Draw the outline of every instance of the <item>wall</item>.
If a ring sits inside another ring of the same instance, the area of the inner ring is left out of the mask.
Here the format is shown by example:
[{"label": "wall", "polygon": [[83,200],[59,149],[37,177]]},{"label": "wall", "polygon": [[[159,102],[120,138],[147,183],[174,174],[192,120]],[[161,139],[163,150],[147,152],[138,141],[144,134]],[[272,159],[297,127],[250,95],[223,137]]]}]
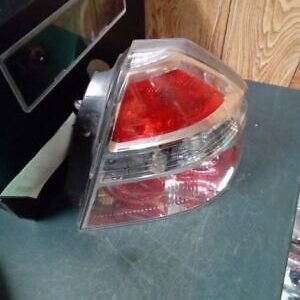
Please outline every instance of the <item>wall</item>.
[{"label": "wall", "polygon": [[218,56],[246,79],[254,80],[284,86],[289,86],[295,88],[300,88],[300,0],[145,0],[146,34],[147,38],[174,37],[184,37],[189,38]]}]

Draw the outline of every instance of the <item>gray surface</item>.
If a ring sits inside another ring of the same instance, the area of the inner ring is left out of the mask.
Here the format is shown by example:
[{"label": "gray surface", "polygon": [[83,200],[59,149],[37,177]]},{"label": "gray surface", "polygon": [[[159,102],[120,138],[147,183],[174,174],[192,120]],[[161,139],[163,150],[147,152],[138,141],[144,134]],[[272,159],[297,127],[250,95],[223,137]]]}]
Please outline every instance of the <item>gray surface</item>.
[{"label": "gray surface", "polygon": [[127,299],[131,300],[154,299],[189,299],[258,300],[279,300],[299,187],[300,165],[300,93],[292,90],[251,83],[249,97],[250,114],[246,137],[245,149],[241,165],[229,190],[208,206],[164,220],[91,232],[77,233],[75,225],[77,215],[75,211],[70,211],[49,220],[37,223],[18,219],[5,213],[0,213],[0,273],[3,289],[0,300],[54,300]]}]

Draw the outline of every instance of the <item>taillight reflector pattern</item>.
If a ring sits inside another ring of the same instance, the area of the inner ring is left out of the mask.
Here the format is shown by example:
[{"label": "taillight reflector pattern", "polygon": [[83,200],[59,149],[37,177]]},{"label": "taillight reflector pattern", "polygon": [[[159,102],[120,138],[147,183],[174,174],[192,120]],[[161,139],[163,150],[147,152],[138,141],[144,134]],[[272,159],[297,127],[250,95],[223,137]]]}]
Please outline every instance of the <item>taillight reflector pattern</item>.
[{"label": "taillight reflector pattern", "polygon": [[196,76],[184,70],[176,69],[157,75],[150,75],[148,79],[139,80],[134,78],[130,79],[125,89],[118,115],[112,138],[113,142],[123,142],[136,140],[151,137],[168,133],[184,128],[202,120],[215,111],[223,102],[223,95],[215,88]]}]

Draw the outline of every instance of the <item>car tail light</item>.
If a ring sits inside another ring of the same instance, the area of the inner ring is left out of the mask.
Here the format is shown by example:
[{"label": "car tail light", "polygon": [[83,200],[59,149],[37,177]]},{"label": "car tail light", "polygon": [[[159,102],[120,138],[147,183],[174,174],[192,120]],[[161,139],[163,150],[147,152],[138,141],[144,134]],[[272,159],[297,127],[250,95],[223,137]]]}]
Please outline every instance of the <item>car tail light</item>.
[{"label": "car tail light", "polygon": [[164,40],[138,40],[133,42],[129,50],[121,56],[113,69],[103,73],[96,73],[92,79],[80,108],[75,132],[77,149],[77,155],[72,164],[79,166],[76,173],[88,174],[88,178],[81,178],[79,185],[83,183],[82,208],[80,223],[81,228],[91,228],[123,224],[167,216],[194,208],[212,199],[226,188],[236,169],[240,158],[242,137],[246,119],[246,102],[244,98],[246,86],[239,76],[210,54],[189,41],[182,39],[168,39]]}]

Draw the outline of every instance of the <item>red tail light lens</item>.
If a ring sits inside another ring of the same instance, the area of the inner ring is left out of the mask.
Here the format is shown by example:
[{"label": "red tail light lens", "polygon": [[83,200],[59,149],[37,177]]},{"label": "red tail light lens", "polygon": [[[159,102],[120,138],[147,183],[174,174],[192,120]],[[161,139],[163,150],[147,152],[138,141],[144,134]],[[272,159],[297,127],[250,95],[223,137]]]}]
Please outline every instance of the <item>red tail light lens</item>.
[{"label": "red tail light lens", "polygon": [[94,155],[89,174],[89,180],[84,198],[81,222],[81,228],[91,228],[123,224],[167,216],[194,208],[213,198],[226,188],[237,167],[240,155],[240,146],[246,118],[246,104],[244,97],[246,86],[240,78],[215,58],[192,43],[184,40],[161,40],[157,41],[135,41],[126,55],[121,58],[114,70],[114,83],[104,85],[92,80],[81,108],[85,119],[89,116],[89,105],[84,103],[95,96],[96,90],[109,85],[103,122],[97,125],[97,130],[90,153]]},{"label": "red tail light lens", "polygon": [[116,142],[122,142],[136,140],[172,132],[190,125],[202,120],[216,110],[223,103],[223,96],[217,89],[194,75],[182,70],[176,69],[162,74],[151,76],[149,78],[139,81],[131,80],[128,84],[124,94],[113,135],[112,140]]}]

